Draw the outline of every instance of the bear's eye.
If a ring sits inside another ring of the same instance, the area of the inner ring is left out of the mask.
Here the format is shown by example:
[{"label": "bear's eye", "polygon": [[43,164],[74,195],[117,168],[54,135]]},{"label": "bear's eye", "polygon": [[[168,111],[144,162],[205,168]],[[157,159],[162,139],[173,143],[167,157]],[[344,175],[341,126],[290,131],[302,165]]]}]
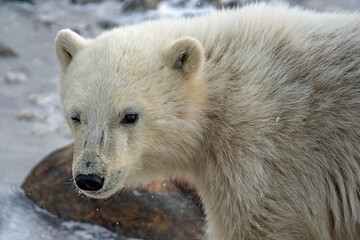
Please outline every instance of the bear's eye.
[{"label": "bear's eye", "polygon": [[72,116],[70,117],[73,122],[77,124],[80,123],[80,117],[76,116]]},{"label": "bear's eye", "polygon": [[135,114],[126,114],[123,119],[122,122],[124,124],[133,124],[137,122],[138,118],[138,114],[134,113]]}]

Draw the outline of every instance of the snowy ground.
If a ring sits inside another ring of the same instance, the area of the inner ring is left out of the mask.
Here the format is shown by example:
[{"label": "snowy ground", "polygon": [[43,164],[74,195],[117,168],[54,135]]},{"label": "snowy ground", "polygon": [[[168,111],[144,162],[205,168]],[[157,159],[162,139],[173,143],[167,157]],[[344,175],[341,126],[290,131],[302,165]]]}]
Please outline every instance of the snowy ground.
[{"label": "snowy ground", "polygon": [[[0,1],[0,41],[18,51],[19,57],[15,58],[0,58],[0,201],[2,205],[0,209],[0,240],[47,239],[72,239],[76,240],[105,239],[124,239],[100,227],[61,220],[41,210],[25,198],[19,186],[34,164],[52,150],[71,142],[70,137],[61,113],[56,92],[56,83],[59,70],[53,46],[53,42],[57,31],[63,28],[70,28],[75,29],[85,36],[95,36],[103,30],[100,25],[104,23],[122,25],[159,17],[176,17],[208,11],[210,6],[199,6],[198,1],[189,1],[183,8],[175,4],[181,0],[174,0],[161,3],[157,9],[142,13],[122,13],[120,2],[108,0],[100,4],[74,5],[68,0],[54,1],[56,0],[38,1],[39,4],[34,5],[23,2]],[[291,1],[310,7],[329,10],[352,9],[360,9],[360,0],[295,0]]]}]

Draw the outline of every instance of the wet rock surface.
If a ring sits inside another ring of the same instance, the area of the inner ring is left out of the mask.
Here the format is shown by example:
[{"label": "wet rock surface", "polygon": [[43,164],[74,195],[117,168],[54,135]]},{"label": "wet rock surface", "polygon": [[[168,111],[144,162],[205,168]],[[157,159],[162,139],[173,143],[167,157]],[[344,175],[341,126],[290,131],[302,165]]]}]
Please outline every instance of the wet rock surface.
[{"label": "wet rock surface", "polygon": [[119,1],[123,3],[123,7],[122,8],[124,12],[135,11],[144,11],[152,9],[156,9],[159,2],[161,2],[161,0],[121,0]]},{"label": "wet rock surface", "polygon": [[89,3],[98,3],[104,1],[102,0],[71,0],[72,3],[86,4]]},{"label": "wet rock surface", "polygon": [[170,182],[161,182],[153,183],[145,189],[130,190],[124,191],[106,200],[90,199],[78,193],[73,184],[71,174],[71,167],[73,152],[73,144],[69,146],[56,150],[42,160],[32,171],[25,180],[22,186],[27,197],[33,201],[39,206],[60,217],[67,220],[73,220],[101,225],[121,235],[145,239],[170,239],[174,240],[191,239],[201,239],[204,218],[196,198],[193,190],[183,183],[177,184]]},{"label": "wet rock surface", "polygon": [[102,29],[106,30],[118,27],[119,25],[116,23],[112,21],[108,20],[101,20],[97,22],[97,25],[101,27]]}]

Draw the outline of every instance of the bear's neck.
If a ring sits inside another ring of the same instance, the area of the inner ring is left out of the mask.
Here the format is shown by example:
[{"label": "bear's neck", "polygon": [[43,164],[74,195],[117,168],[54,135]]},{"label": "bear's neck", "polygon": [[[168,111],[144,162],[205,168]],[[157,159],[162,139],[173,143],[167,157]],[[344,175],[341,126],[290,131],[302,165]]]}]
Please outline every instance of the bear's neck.
[{"label": "bear's neck", "polygon": [[[209,135],[212,139],[211,143],[205,143],[202,150],[205,154],[194,161],[194,165],[193,179],[197,190],[204,204],[208,231],[207,236],[209,240],[218,239],[246,239],[251,231],[252,219],[258,205],[256,201],[261,198],[259,195],[261,191],[257,186],[263,186],[258,183],[265,180],[259,180],[262,174],[262,167],[255,161],[250,161],[241,153],[237,154],[232,148],[231,143],[225,144],[226,139],[222,138],[220,134],[215,132],[213,127]],[[257,169],[256,173],[253,169]]]}]

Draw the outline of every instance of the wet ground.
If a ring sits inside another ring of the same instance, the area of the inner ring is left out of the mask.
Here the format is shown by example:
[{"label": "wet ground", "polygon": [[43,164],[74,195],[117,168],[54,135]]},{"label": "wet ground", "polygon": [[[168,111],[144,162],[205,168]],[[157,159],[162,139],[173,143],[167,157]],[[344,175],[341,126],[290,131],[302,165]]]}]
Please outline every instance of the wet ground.
[{"label": "wet ground", "polygon": [[[52,239],[58,235],[63,239],[120,239],[120,236],[114,236],[102,229],[92,227],[71,222],[63,222],[45,214],[25,199],[19,187],[22,181],[34,164],[51,151],[72,141],[62,116],[56,93],[57,80],[59,69],[53,46],[53,42],[57,31],[63,28],[72,28],[86,36],[94,36],[103,31],[104,26],[121,25],[158,17],[176,17],[186,14],[194,14],[207,11],[209,6],[199,6],[196,1],[188,1],[184,7],[179,7],[178,1],[170,1],[160,4],[157,9],[148,11],[144,13],[134,12],[123,13],[121,4],[116,1],[105,1],[99,4],[74,5],[67,1],[39,1],[35,5],[24,2],[6,1],[0,1],[0,41],[15,50],[19,56],[11,58],[0,58],[0,201],[3,205],[0,211],[0,240],[19,239]],[[344,10],[360,10],[360,0],[299,0],[291,2],[307,7],[323,10],[333,11]]]}]

